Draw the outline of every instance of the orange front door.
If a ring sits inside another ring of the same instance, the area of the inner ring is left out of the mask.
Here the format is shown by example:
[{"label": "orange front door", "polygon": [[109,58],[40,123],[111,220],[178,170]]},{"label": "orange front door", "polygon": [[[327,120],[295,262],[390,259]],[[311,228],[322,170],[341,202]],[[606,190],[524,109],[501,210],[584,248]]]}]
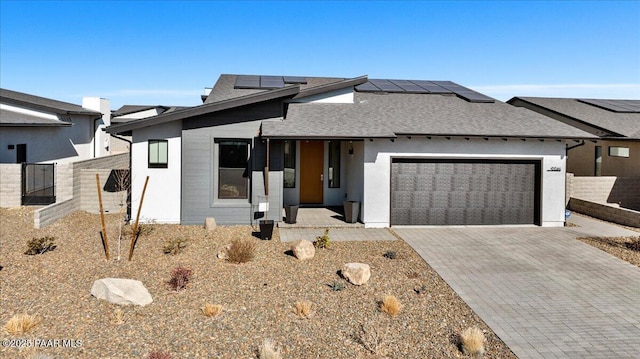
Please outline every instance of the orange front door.
[{"label": "orange front door", "polygon": [[300,204],[323,204],[323,175],[324,145],[323,141],[300,141]]}]

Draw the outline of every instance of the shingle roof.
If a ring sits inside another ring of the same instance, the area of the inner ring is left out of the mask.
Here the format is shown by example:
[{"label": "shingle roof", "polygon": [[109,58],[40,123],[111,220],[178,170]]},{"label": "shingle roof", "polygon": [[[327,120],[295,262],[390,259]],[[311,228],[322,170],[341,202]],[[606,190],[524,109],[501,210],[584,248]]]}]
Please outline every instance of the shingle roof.
[{"label": "shingle roof", "polygon": [[355,92],[354,104],[332,104],[314,103],[290,104],[285,120],[264,122],[262,128],[262,136],[276,138],[310,137],[340,138],[351,137],[355,138],[394,137],[400,135],[421,135],[501,137],[554,138],[596,138],[595,136],[532,111],[522,108],[518,108],[499,101],[492,103],[473,103],[452,95],[395,93],[383,94]]},{"label": "shingle roof", "polygon": [[111,112],[112,116],[121,116],[129,114],[148,110],[158,108],[162,109],[166,109],[170,107],[158,105],[123,105],[118,109],[114,111]]},{"label": "shingle roof", "polygon": [[[230,74],[221,75],[211,91],[205,102],[206,103],[212,103],[248,95],[269,91],[268,89],[238,89],[234,88],[238,75]],[[284,87],[299,87],[300,92],[316,87],[333,83],[338,83],[347,79],[346,78],[328,77],[306,77],[308,83],[304,84],[289,84]]]},{"label": "shingle roof", "polygon": [[0,102],[39,110],[52,112],[61,115],[69,114],[92,115],[101,116],[101,112],[86,109],[78,105],[37,96],[9,90],[5,89],[0,89]]},{"label": "shingle roof", "polygon": [[515,97],[508,102],[518,99],[579,121],[597,128],[601,128],[612,133],[617,137],[626,137],[630,139],[640,139],[640,113],[623,113],[615,112],[582,102],[575,98],[554,98],[532,97]]},{"label": "shingle roof", "polygon": [[0,127],[47,127],[51,126],[55,127],[60,126],[71,126],[71,123],[53,119],[49,119],[27,114],[1,109],[0,110]]}]

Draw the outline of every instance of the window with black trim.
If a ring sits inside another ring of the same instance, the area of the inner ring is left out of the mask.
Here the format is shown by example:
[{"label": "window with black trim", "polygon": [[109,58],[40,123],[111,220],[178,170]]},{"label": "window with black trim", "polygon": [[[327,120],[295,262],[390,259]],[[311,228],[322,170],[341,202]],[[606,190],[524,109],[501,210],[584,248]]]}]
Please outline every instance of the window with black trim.
[{"label": "window with black trim", "polygon": [[340,188],[340,149],[341,145],[340,141],[329,141],[328,174],[329,188]]},{"label": "window with black trim", "polygon": [[168,140],[148,140],[148,168],[168,168]]},{"label": "window with black trim", "polygon": [[296,141],[284,141],[284,188],[295,188],[296,184]]},{"label": "window with black trim", "polygon": [[249,180],[249,160],[250,140],[232,140],[216,140],[218,147],[218,199],[247,199],[249,191],[248,178]]},{"label": "window with black trim", "polygon": [[608,149],[608,153],[610,157],[621,157],[628,158],[629,156],[629,147],[611,146]]}]

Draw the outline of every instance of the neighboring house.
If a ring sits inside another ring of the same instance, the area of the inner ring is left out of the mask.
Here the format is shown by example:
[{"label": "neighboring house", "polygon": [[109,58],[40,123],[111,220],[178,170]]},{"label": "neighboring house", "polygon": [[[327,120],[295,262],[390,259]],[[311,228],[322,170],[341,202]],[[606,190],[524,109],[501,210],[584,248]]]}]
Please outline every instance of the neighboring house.
[{"label": "neighboring house", "polygon": [[[178,107],[162,106],[158,105],[154,106],[142,105],[124,105],[117,110],[111,112],[111,124],[122,124],[133,120],[155,116],[165,113],[171,112],[179,109],[183,109],[186,107]],[[118,153],[129,152],[131,139],[130,133],[123,133],[115,137],[111,137],[111,153],[114,154]]]},{"label": "neighboring house", "polygon": [[513,105],[529,109],[598,136],[598,141],[586,141],[584,145],[572,144],[568,153],[567,171],[577,176],[614,176],[629,177],[640,176],[640,100],[614,100],[562,98],[522,97],[514,97],[507,102]]},{"label": "neighboring house", "polygon": [[97,98],[84,98],[82,106],[0,88],[0,163],[38,163],[49,162],[66,163],[108,155],[109,135],[101,130],[110,124],[109,119],[109,100]]},{"label": "neighboring house", "polygon": [[267,218],[281,222],[283,205],[291,204],[306,206],[337,206],[347,199],[361,202],[360,220],[368,227],[385,227],[396,225],[534,224],[544,226],[563,226],[565,218],[565,165],[566,145],[574,140],[597,139],[594,135],[526,109],[514,107],[448,81],[369,80],[366,76],[352,78],[222,75],[201,105],[110,126],[107,131],[114,134],[132,133],[133,210],[137,212],[146,176],[150,177],[140,215],[144,219],[167,223],[201,224],[207,216],[223,224],[252,224],[268,201]]}]

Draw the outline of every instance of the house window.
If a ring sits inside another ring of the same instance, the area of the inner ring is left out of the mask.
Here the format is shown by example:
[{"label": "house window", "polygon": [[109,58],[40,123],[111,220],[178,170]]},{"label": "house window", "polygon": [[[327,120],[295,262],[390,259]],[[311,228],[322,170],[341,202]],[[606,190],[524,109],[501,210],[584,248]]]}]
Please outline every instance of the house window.
[{"label": "house window", "polygon": [[148,168],[168,168],[168,140],[148,140]]},{"label": "house window", "polygon": [[340,148],[341,144],[340,141],[330,141],[329,144],[328,172],[329,188],[340,188]]},{"label": "house window", "polygon": [[628,158],[629,156],[629,148],[627,147],[623,147],[611,146],[608,148],[609,156],[614,157],[623,157]]},{"label": "house window", "polygon": [[218,148],[218,199],[248,199],[248,184],[249,170],[248,165],[250,142],[249,140],[217,140]]},{"label": "house window", "polygon": [[295,188],[296,184],[296,141],[284,141],[284,188]]}]

